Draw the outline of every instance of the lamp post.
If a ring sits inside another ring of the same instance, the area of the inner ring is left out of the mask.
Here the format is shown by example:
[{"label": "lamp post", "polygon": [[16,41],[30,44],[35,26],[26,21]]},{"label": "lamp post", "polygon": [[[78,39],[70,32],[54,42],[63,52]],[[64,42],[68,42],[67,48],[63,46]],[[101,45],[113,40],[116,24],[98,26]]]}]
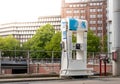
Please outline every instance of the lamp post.
[{"label": "lamp post", "polygon": [[[112,20],[108,20],[108,24],[107,31],[108,39],[107,43],[108,47],[108,57],[112,56],[111,55],[111,41],[110,38],[112,37],[110,37],[112,33],[110,29],[111,23],[112,25]],[[111,57],[111,59],[112,59],[112,58]]]}]

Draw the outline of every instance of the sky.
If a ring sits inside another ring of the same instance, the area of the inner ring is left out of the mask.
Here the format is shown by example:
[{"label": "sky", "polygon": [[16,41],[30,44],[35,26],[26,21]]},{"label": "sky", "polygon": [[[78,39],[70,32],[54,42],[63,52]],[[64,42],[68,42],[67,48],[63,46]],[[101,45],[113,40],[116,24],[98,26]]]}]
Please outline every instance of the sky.
[{"label": "sky", "polygon": [[60,15],[61,1],[62,0],[0,0],[0,24],[4,23],[13,22],[28,21],[33,21],[38,20],[36,19],[40,16],[55,15]]}]

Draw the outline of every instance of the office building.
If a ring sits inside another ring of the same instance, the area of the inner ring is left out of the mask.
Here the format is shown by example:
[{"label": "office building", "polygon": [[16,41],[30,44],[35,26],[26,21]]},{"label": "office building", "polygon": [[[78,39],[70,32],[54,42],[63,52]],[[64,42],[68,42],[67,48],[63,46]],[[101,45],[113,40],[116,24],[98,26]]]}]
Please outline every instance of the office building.
[{"label": "office building", "polygon": [[54,26],[54,27],[56,31],[60,31],[61,20],[61,16],[59,15],[55,15],[51,16],[42,16],[38,17],[38,22],[42,24],[41,25],[48,23]]}]

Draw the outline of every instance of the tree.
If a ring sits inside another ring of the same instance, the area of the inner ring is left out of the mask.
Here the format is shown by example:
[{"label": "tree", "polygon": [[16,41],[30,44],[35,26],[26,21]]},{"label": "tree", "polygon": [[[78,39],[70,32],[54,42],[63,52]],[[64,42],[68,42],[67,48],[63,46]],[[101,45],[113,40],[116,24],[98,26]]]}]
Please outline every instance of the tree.
[{"label": "tree", "polygon": [[2,37],[0,37],[0,47],[1,51],[3,48],[4,42]]},{"label": "tree", "polygon": [[55,34],[55,30],[53,26],[49,24],[45,24],[47,25],[42,26],[37,30],[35,35],[30,39],[29,38],[28,42],[23,45],[24,49],[26,49],[34,51],[39,51],[37,50],[41,51],[41,53],[39,52],[32,52],[31,55],[33,58],[39,58],[43,57],[41,58],[46,57],[46,53],[43,51],[45,51],[45,47],[48,42],[49,44],[49,42],[54,34]]},{"label": "tree", "polygon": [[[60,56],[61,47],[60,49],[61,36],[61,32],[56,32],[58,33],[54,34],[49,43],[46,44],[45,49],[45,50],[50,51],[54,51],[54,57],[59,58],[57,57],[61,57]],[[50,56],[51,56],[51,53],[46,53]]]},{"label": "tree", "polygon": [[16,50],[20,48],[19,44],[20,44],[18,40],[16,39],[11,35],[10,35],[6,37],[0,37],[0,49],[3,50],[2,54],[3,52],[3,56],[15,56],[15,54],[13,50]]},{"label": "tree", "polygon": [[4,43],[4,45],[3,49],[6,50],[14,50],[16,46],[16,50],[17,49],[19,48],[19,44],[20,44],[18,40],[16,39],[11,35],[10,35],[8,36],[7,37],[3,39]]},{"label": "tree", "polygon": [[107,52],[107,35],[104,35],[103,40],[103,46],[102,44],[103,48],[103,52]]},{"label": "tree", "polygon": [[[53,51],[54,53],[54,57],[59,58],[61,54],[60,55],[61,51],[60,43],[61,41],[61,32],[57,32],[57,33],[52,36],[54,37],[52,37],[50,42],[45,46],[45,50],[49,51]],[[73,33],[72,35],[72,42],[75,43],[76,43],[76,37]],[[51,53],[46,53],[50,56],[51,56]]]},{"label": "tree", "polygon": [[89,30],[88,29],[87,40],[87,51],[90,52],[99,52],[100,50],[100,38],[98,36],[94,35],[93,31]]},{"label": "tree", "polygon": [[28,39],[26,43],[25,41],[22,46],[22,49],[25,50],[32,50],[30,49],[32,44],[32,39]]}]

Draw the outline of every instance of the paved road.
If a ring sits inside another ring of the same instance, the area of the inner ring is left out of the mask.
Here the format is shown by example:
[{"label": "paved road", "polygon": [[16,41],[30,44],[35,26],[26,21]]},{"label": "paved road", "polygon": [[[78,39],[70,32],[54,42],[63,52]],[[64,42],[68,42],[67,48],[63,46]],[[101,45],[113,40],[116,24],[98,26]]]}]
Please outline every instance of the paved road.
[{"label": "paved road", "polygon": [[59,80],[55,80],[41,81],[32,81],[20,82],[16,82],[4,83],[0,83],[1,84],[120,84],[120,78],[93,78],[91,79],[73,79]]}]

